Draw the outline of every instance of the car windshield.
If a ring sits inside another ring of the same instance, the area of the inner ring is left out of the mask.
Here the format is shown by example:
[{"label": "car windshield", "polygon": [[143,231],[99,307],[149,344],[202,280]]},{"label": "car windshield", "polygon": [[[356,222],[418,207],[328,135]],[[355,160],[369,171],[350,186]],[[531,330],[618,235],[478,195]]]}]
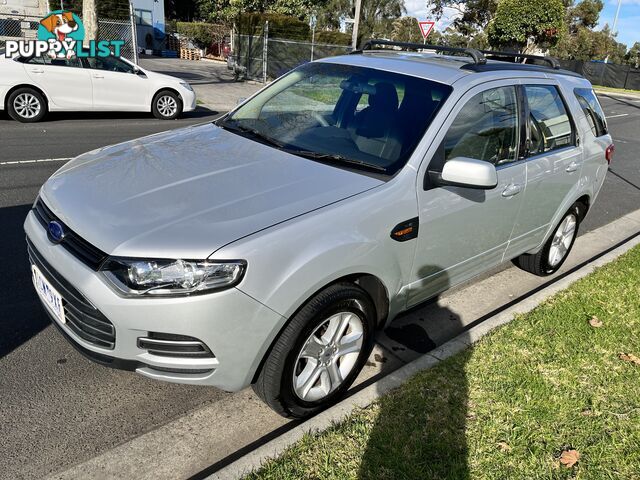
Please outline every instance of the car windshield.
[{"label": "car windshield", "polygon": [[314,160],[341,166],[378,172],[391,175],[403,167],[425,132],[435,114],[451,92],[451,87],[425,79],[362,67],[319,62],[306,64],[285,76],[247,102],[235,111],[218,121],[219,126],[294,154]]}]

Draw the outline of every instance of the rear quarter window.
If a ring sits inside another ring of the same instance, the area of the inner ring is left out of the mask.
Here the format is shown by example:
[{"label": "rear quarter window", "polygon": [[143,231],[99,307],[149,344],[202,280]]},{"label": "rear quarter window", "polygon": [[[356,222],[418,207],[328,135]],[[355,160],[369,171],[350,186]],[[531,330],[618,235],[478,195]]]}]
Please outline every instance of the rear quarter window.
[{"label": "rear quarter window", "polygon": [[574,93],[589,123],[594,136],[599,137],[608,134],[608,130],[606,122],[606,118],[601,106],[593,90],[588,88],[574,88]]}]

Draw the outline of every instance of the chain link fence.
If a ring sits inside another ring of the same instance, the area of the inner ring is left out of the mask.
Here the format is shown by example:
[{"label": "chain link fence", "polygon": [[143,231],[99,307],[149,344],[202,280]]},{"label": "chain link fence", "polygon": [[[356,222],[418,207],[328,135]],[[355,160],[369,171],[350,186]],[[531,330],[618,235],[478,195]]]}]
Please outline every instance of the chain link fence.
[{"label": "chain link fence", "polygon": [[349,53],[353,49],[349,46],[315,43],[269,37],[268,23],[264,25],[261,34],[253,35],[241,35],[234,31],[233,36],[233,48],[230,63],[242,69],[247,79],[265,82],[277,78],[300,65],[317,59]]},{"label": "chain link fence", "polygon": [[37,32],[41,18],[40,17],[9,14],[2,14],[0,17],[0,48],[4,47],[7,40],[37,40]]},{"label": "chain link fence", "polygon": [[131,21],[121,20],[98,19],[98,40],[123,40],[125,43],[121,50],[120,56],[136,63],[137,63],[136,40],[135,26]]},{"label": "chain link fence", "polygon": [[[102,18],[98,20],[98,36],[97,40],[124,40],[125,43],[121,51],[121,57],[136,62],[135,25],[133,22],[125,20],[114,20]],[[0,48],[4,48],[5,44],[7,40],[36,40],[41,17],[10,14],[0,14]]]}]

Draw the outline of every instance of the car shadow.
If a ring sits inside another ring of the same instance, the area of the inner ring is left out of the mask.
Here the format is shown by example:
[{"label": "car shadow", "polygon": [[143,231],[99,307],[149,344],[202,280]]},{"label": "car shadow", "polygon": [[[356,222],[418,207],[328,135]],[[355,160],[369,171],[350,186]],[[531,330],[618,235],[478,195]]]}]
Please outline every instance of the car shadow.
[{"label": "car shadow", "polygon": [[0,305],[2,305],[2,314],[0,318],[0,358],[4,357],[24,343],[28,341],[47,327],[50,323],[40,303],[32,286],[31,277],[23,227],[23,223],[32,205],[21,205],[19,206],[0,208],[0,223],[3,227],[3,233],[0,237],[0,250],[3,254],[2,267],[0,271]]},{"label": "car shadow", "polygon": [[[445,361],[448,369],[446,376],[434,374],[432,370],[423,371],[401,388],[384,395],[374,408],[375,422],[369,433],[358,474],[360,479],[441,479],[448,478],[462,480],[469,478],[467,459],[468,449],[465,432],[467,421],[469,387],[464,366],[472,353],[469,348],[454,357]],[[386,329],[385,334],[405,347],[421,354],[426,354],[436,348],[436,344],[418,323],[399,328],[392,324]],[[456,323],[456,331],[464,331],[460,316],[447,307],[440,306],[433,300],[411,309],[412,314],[428,322],[429,316],[442,315]],[[423,272],[435,272],[440,267],[424,266]]]}]

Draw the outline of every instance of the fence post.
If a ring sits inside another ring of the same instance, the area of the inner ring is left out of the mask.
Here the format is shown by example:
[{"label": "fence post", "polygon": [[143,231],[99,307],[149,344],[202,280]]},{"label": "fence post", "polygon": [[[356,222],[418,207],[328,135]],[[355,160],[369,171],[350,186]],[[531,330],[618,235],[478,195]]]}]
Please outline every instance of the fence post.
[{"label": "fence post", "polygon": [[267,79],[268,55],[268,40],[269,36],[268,32],[269,28],[269,22],[265,21],[263,36],[264,37],[263,44],[263,84],[264,82],[266,85]]},{"label": "fence post", "polygon": [[136,65],[139,63],[138,53],[137,34],[137,28],[136,23],[135,14],[132,1],[130,0],[129,2],[130,18],[132,39],[133,53],[133,60]]}]

